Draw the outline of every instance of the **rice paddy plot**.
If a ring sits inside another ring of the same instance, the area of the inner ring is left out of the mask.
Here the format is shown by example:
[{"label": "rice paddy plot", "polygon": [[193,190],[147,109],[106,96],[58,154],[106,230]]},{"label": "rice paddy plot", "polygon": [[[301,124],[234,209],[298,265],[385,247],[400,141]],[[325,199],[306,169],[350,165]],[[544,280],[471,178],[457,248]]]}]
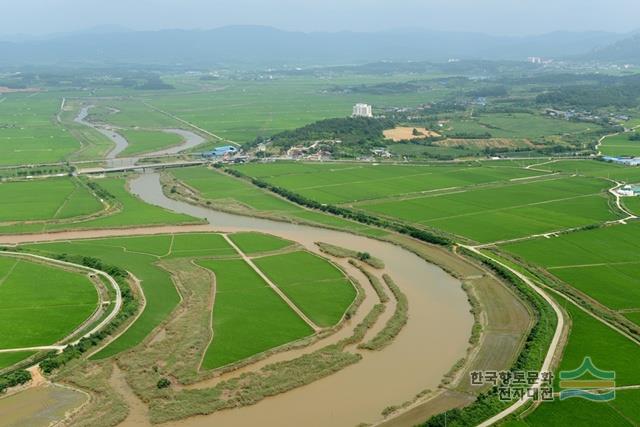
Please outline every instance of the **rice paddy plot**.
[{"label": "rice paddy plot", "polygon": [[640,273],[640,245],[639,241],[640,231],[640,224],[635,222],[625,225],[618,225],[567,234],[549,239],[536,239],[504,245],[504,249],[529,262],[543,266],[551,273],[563,281],[588,295],[603,304],[615,310],[640,308],[640,292],[637,278]]},{"label": "rice paddy plot", "polygon": [[215,290],[215,299],[213,311],[213,339],[204,356],[202,367],[206,369],[213,369],[232,363],[310,335],[314,332],[260,277],[244,260],[200,260],[198,264],[213,271],[216,279]]},{"label": "rice paddy plot", "polygon": [[600,148],[601,153],[606,156],[623,157],[633,157],[640,156],[640,140],[630,139],[633,137],[638,137],[640,132],[630,132],[619,134],[614,136],[610,136],[604,139]]},{"label": "rice paddy plot", "polygon": [[254,259],[255,264],[286,294],[288,298],[310,318],[313,322],[322,327],[329,327],[338,323],[354,300],[356,295],[355,288],[339,269],[324,259],[305,251],[298,251],[291,253],[264,257]]},{"label": "rice paddy plot", "polygon": [[234,208],[241,211],[258,213],[281,218],[285,217],[295,221],[301,221],[327,227],[358,231],[369,234],[381,233],[379,231],[360,224],[345,220],[341,218],[302,208],[267,191],[259,188],[244,180],[233,177],[217,171],[201,167],[173,169],[170,173],[180,181],[195,190],[199,197],[209,202],[220,205],[227,209]]},{"label": "rice paddy plot", "polygon": [[240,233],[235,233],[230,235],[230,239],[239,247],[241,251],[248,255],[253,255],[265,252],[270,252],[280,250],[291,246],[295,244],[294,242],[270,235],[256,232],[244,232]]},{"label": "rice paddy plot", "polygon": [[640,385],[640,372],[637,368],[637,362],[640,358],[640,348],[638,344],[610,328],[572,304],[563,300],[561,303],[570,315],[572,323],[571,331],[560,363],[556,373],[556,386],[558,382],[557,372],[564,370],[569,371],[576,369],[581,366],[585,357],[591,357],[595,366],[604,371],[615,371],[616,386]]},{"label": "rice paddy plot", "polygon": [[554,402],[544,403],[524,419],[516,423],[507,423],[508,426],[559,427],[570,425],[577,426],[607,427],[614,426],[636,426],[640,424],[640,390],[617,390],[615,400],[607,402],[596,402],[578,398],[574,398],[562,401],[556,399]]},{"label": "rice paddy plot", "polygon": [[0,349],[20,348],[52,345],[66,337],[90,317],[97,307],[98,301],[97,291],[89,279],[82,274],[43,264],[10,257],[0,257]]},{"label": "rice paddy plot", "polygon": [[0,198],[3,202],[3,208],[0,212],[0,222],[41,221],[71,218],[96,213],[103,208],[100,202],[87,188],[74,178],[64,178],[17,181],[0,183]]},{"label": "rice paddy plot", "polygon": [[63,95],[54,93],[39,93],[37,97],[22,93],[3,94],[4,101],[0,105],[0,165],[19,165],[61,162],[76,150],[80,149],[80,145],[67,130],[57,124],[55,120]]},{"label": "rice paddy plot", "polygon": [[517,168],[495,168],[475,162],[461,166],[457,164],[437,165],[399,165],[339,164],[269,163],[238,166],[238,170],[250,176],[262,179],[274,185],[286,188],[304,196],[322,203],[341,204],[409,194],[504,181],[540,175],[540,172]]},{"label": "rice paddy plot", "polygon": [[610,206],[608,197],[605,192],[609,185],[606,181],[592,178],[567,177],[512,183],[492,188],[469,189],[465,191],[453,191],[413,198],[368,203],[358,206],[364,210],[414,224],[425,225],[472,239],[479,242],[488,242],[509,239],[569,228],[584,226],[620,218],[622,213],[614,212]]}]

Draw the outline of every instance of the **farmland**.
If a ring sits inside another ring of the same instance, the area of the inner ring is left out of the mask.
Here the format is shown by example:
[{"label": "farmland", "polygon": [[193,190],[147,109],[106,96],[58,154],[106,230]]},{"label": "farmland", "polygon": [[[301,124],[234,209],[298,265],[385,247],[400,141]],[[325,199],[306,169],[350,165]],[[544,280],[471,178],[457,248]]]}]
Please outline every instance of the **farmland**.
[{"label": "farmland", "polygon": [[310,319],[319,326],[325,327],[332,326],[338,323],[355,298],[356,292],[352,285],[337,268],[329,264],[317,256],[304,251],[300,251],[287,254],[258,258],[254,261],[258,266]]},{"label": "farmland", "polygon": [[18,258],[0,257],[0,349],[9,349],[52,345],[66,337],[85,321],[95,311],[98,301],[98,295],[95,288],[88,278],[80,274]]},{"label": "farmland", "polygon": [[205,369],[217,368],[312,334],[313,330],[272,291],[257,274],[243,260],[202,260],[199,264],[213,271],[216,277],[216,292],[213,319],[214,338],[205,355],[202,367]]},{"label": "farmland", "polygon": [[633,136],[637,137],[640,133],[638,132],[631,133],[623,133],[605,138],[601,146],[602,155],[618,157],[631,157],[640,156],[640,140],[635,140],[629,139]]},{"label": "farmland", "polygon": [[121,132],[130,144],[124,151],[120,153],[120,157],[124,157],[142,154],[162,150],[174,146],[179,145],[182,141],[178,135],[166,132],[145,130],[125,130]]},{"label": "farmland", "polygon": [[510,239],[619,219],[622,214],[611,207],[607,190],[612,186],[607,180],[582,177],[555,176],[526,179],[541,171],[504,167],[478,166],[369,166],[353,164],[325,165],[283,164],[244,165],[237,169],[249,175],[285,188],[322,203],[336,203],[419,226],[434,228],[481,242]]},{"label": "farmland", "polygon": [[92,214],[100,211],[102,206],[99,200],[91,194],[89,189],[77,180],[69,178],[57,178],[44,180],[20,181],[0,184],[0,198],[4,201],[6,209],[0,212],[0,222],[41,221],[63,219]]},{"label": "farmland", "polygon": [[[214,338],[203,359],[203,368],[207,369],[219,367],[309,335],[314,331],[246,264],[220,234],[210,233],[181,234],[84,240],[28,245],[24,247],[47,255],[62,254],[94,257],[129,270],[140,281],[146,302],[146,306],[140,317],[126,332],[98,354],[97,358],[108,357],[134,347],[140,343],[159,325],[167,319],[181,301],[171,278],[171,273],[161,262],[180,258],[197,259],[199,264],[215,273],[215,300],[213,312]],[[256,259],[256,263],[290,296],[292,300],[322,324],[330,326],[338,322],[355,297],[355,290],[339,270],[320,258],[305,252],[296,252]],[[250,253],[257,254],[287,247],[291,242],[258,233],[240,233],[231,236],[236,243]],[[303,261],[309,264],[303,271],[295,270]],[[284,274],[279,269],[296,272],[296,276]]]},{"label": "farmland", "polygon": [[640,309],[640,296],[636,279],[640,270],[640,259],[638,255],[638,236],[640,236],[640,224],[634,222],[633,224],[612,226],[598,229],[573,233],[550,239],[536,239],[505,245],[504,249],[528,261],[541,266],[560,279],[614,310],[631,309]]},{"label": "farmland", "polygon": [[33,94],[15,93],[3,95],[3,101],[0,105],[0,165],[18,165],[59,162],[80,148],[80,144],[75,140],[71,134],[56,123],[55,118],[61,102],[61,96],[54,93],[39,93]]}]

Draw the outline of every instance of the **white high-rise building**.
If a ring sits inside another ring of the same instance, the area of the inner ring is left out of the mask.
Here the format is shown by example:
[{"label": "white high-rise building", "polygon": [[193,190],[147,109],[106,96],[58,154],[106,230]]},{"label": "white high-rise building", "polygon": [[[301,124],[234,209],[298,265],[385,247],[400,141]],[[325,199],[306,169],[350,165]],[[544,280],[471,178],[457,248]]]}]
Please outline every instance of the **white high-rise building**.
[{"label": "white high-rise building", "polygon": [[353,117],[373,117],[372,108],[372,106],[367,104],[361,103],[357,103],[353,108],[352,118]]}]

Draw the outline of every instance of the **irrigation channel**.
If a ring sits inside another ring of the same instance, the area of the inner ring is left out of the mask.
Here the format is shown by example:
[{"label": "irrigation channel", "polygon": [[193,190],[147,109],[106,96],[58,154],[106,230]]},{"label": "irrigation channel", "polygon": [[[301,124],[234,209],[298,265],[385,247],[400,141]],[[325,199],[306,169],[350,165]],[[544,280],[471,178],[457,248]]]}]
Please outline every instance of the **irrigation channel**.
[{"label": "irrigation channel", "polygon": [[[375,423],[382,419],[381,412],[385,407],[412,399],[416,394],[426,389],[436,390],[443,377],[457,361],[465,356],[473,321],[466,295],[462,290],[460,281],[411,252],[393,244],[344,232],[220,212],[168,198],[163,192],[159,173],[141,174],[129,182],[130,191],[148,203],[207,220],[211,226],[198,226],[199,230],[207,229],[223,232],[254,231],[271,234],[295,241],[310,249],[316,248],[315,242],[321,241],[359,251],[366,251],[385,261],[385,270],[405,293],[409,301],[409,321],[391,345],[379,351],[368,352],[361,361],[327,377],[280,395],[267,398],[251,406],[216,412],[210,415],[191,417],[168,425],[181,427],[274,425],[281,426],[353,426],[362,422]],[[136,231],[125,229],[15,236],[7,237],[15,243],[34,241],[130,235]],[[118,392],[134,397],[128,400],[134,414],[144,410],[124,381],[124,389]],[[129,417],[121,426],[140,426],[139,417]],[[37,389],[26,390],[37,400]],[[186,231],[184,227],[173,227],[175,232]]]}]

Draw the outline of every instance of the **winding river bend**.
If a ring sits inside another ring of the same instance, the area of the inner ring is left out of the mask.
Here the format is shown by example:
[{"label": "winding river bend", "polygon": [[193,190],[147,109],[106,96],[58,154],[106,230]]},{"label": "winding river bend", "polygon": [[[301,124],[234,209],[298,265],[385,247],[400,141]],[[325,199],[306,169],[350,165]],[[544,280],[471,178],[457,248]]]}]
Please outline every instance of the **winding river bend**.
[{"label": "winding river bend", "polygon": [[[129,142],[123,135],[119,133],[117,128],[113,126],[97,124],[87,120],[90,109],[95,106],[92,105],[82,107],[74,121],[79,124],[90,127],[105,136],[115,144],[114,148],[106,154],[107,167],[122,166],[132,166],[136,164],[141,156],[135,157],[118,158],[118,156],[129,146]],[[181,144],[145,154],[145,157],[151,157],[177,154],[195,147],[207,141],[203,137],[193,132],[187,130],[174,128],[162,129],[162,132],[178,135],[182,140]]]},{"label": "winding river bend", "polygon": [[381,351],[368,353],[362,361],[328,377],[278,396],[268,398],[255,405],[187,419],[170,425],[190,427],[217,425],[249,426],[258,425],[297,426],[354,426],[361,422],[375,422],[380,420],[380,413],[387,406],[404,402],[426,388],[435,389],[443,376],[457,360],[464,357],[473,321],[466,298],[459,281],[412,253],[396,245],[348,233],[256,218],[224,213],[170,199],[163,194],[159,174],[143,174],[131,181],[130,190],[144,201],[173,211],[207,219],[215,230],[226,232],[245,231],[260,231],[296,241],[310,247],[318,240],[360,251],[367,251],[384,260],[387,270],[409,299],[409,321],[392,345]]}]

